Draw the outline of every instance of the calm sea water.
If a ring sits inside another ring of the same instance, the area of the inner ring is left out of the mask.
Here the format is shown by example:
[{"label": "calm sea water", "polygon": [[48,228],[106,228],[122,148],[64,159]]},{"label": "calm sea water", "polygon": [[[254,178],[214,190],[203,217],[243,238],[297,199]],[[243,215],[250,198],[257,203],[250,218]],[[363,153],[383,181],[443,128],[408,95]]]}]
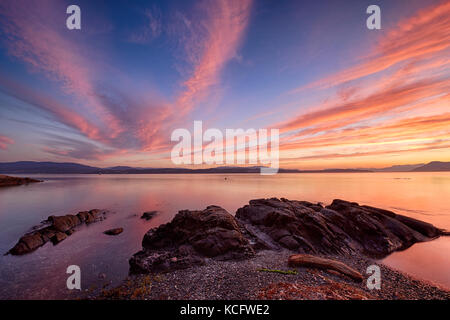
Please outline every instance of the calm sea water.
[{"label": "calm sea water", "polygon": [[[70,265],[81,266],[83,289],[117,284],[128,275],[128,259],[140,248],[143,235],[149,229],[171,220],[179,209],[202,209],[211,204],[220,205],[232,214],[251,199],[267,197],[280,197],[329,204],[335,197],[387,209],[432,223],[439,227],[450,229],[450,173],[353,173],[349,174],[280,174],[273,176],[262,176],[255,174],[163,175],[30,175],[46,182],[37,184],[0,189],[0,253],[7,252],[26,231],[51,215],[71,214],[95,208],[108,209],[113,213],[104,221],[84,227],[56,246],[49,243],[31,254],[19,257],[0,256],[0,299],[41,299],[70,298],[72,294],[66,288],[66,268]],[[417,244],[405,251],[394,254],[383,260],[385,264],[450,289],[450,238],[442,238],[431,242]],[[143,211],[157,210],[161,213],[149,222],[139,218]],[[103,235],[102,231],[115,227],[123,227],[125,232],[115,237]]]}]

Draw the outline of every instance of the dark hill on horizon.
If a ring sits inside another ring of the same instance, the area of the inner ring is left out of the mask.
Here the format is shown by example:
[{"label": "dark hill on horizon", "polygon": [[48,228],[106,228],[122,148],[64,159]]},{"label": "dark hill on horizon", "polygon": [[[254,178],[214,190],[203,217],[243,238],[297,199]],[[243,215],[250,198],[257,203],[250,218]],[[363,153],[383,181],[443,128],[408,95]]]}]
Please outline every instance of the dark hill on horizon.
[{"label": "dark hill on horizon", "polygon": [[23,173],[29,174],[38,173],[58,174],[61,173],[98,173],[99,168],[84,165],[75,163],[64,162],[60,163],[54,162],[46,162],[24,161],[20,161],[18,162],[10,162],[0,163],[0,172],[5,173],[14,173],[18,174]]},{"label": "dark hill on horizon", "polygon": [[388,167],[376,169],[368,169],[378,172],[404,172],[413,171],[413,170],[422,166],[426,164],[424,163],[421,163],[419,164],[398,165],[395,165]]},{"label": "dark hill on horizon", "polygon": [[416,172],[433,172],[446,171],[450,171],[450,162],[446,162],[434,161],[417,168],[416,168],[411,171]]},{"label": "dark hill on horizon", "polygon": [[[240,167],[224,166],[212,168],[199,169],[179,168],[138,168],[126,166],[119,166],[102,168],[67,162],[47,162],[25,161],[17,162],[0,162],[0,173],[11,174],[190,174],[213,173],[260,173],[260,166],[244,167]],[[279,173],[353,173],[376,172],[422,172],[445,171],[450,171],[450,162],[442,162],[434,161],[424,165],[411,165],[411,170],[405,170],[406,166],[395,166],[379,170],[359,169],[343,169],[335,168],[331,169],[315,170],[279,169]]]},{"label": "dark hill on horizon", "polygon": [[[225,166],[213,168],[198,169],[178,168],[137,168],[126,166],[119,166],[103,168],[95,167],[74,163],[45,162],[25,161],[7,162],[0,163],[0,173],[17,174],[171,174],[226,173],[260,173],[261,166],[243,167],[239,167]],[[335,172],[339,173],[364,172],[373,172],[369,170],[349,169],[336,169],[314,170],[308,170],[286,169],[280,168],[278,173],[330,173]]]}]

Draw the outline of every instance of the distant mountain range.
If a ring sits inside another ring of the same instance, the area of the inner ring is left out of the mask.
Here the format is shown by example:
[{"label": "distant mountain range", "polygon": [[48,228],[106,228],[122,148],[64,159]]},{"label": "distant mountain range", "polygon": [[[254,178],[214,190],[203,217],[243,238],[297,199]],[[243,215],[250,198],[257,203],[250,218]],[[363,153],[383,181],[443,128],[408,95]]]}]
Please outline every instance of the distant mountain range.
[{"label": "distant mountain range", "polygon": [[445,171],[450,171],[450,162],[444,162],[434,161],[420,167],[416,168],[410,171],[421,172],[426,172]]},{"label": "distant mountain range", "polygon": [[378,169],[369,169],[369,170],[377,172],[407,172],[412,171],[417,168],[419,168],[425,165],[426,164],[422,163],[421,164],[401,165],[396,165],[389,167]]},{"label": "distant mountain range", "polygon": [[[221,167],[202,169],[174,168],[141,168],[137,167],[121,166],[102,168],[73,163],[45,162],[23,161],[18,162],[6,162],[0,163],[0,173],[13,174],[184,174],[215,173],[259,173],[261,167],[257,166],[249,167]],[[335,169],[313,170],[279,169],[279,173],[347,173],[380,172],[422,172],[445,171],[450,171],[450,162],[442,162],[434,161],[427,164],[409,165],[394,166],[380,169]]]}]

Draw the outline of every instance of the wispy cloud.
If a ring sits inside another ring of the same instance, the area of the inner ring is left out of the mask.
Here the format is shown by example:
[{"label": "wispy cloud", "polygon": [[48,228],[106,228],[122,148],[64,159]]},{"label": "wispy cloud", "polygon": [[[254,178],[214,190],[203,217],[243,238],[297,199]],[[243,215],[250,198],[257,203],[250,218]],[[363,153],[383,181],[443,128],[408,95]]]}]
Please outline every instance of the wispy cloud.
[{"label": "wispy cloud", "polygon": [[120,126],[120,122],[96,97],[97,88],[94,82],[96,72],[99,68],[86,57],[87,50],[77,41],[70,41],[70,37],[65,37],[62,33],[64,26],[54,23],[59,20],[60,13],[65,11],[63,4],[52,0],[44,0],[29,10],[29,1],[1,1],[0,6],[2,29],[6,36],[5,40],[10,54],[27,63],[34,71],[42,72],[49,78],[59,82],[60,86],[67,93],[79,99],[80,106],[85,106],[89,111],[93,110],[98,117],[108,124],[109,134],[115,136],[124,130]]},{"label": "wispy cloud", "polygon": [[59,102],[42,92],[38,92],[11,79],[0,76],[0,90],[5,93],[31,105],[47,112],[56,120],[65,125],[78,131],[87,137],[94,139],[101,139],[99,128],[94,124],[71,109],[67,106]]},{"label": "wispy cloud", "polygon": [[[28,1],[4,1],[0,3],[1,26],[9,54],[24,62],[34,71],[44,75],[59,86],[64,95],[73,98],[71,103],[67,104],[48,94],[38,92],[12,79],[0,76],[0,85],[3,91],[21,100],[47,112],[56,120],[76,130],[83,136],[103,145],[106,153],[114,154],[119,151],[133,150],[137,152],[159,152],[170,147],[170,127],[183,120],[183,116],[192,110],[195,104],[207,96],[210,88],[219,83],[220,75],[226,63],[235,57],[249,19],[251,0],[218,1],[213,3],[208,1],[201,2],[192,17],[192,22],[181,36],[188,62],[192,70],[187,80],[183,81],[183,89],[173,105],[152,93],[154,88],[143,92],[131,87],[117,89],[102,81],[101,74],[112,74],[107,61],[103,60],[99,63],[94,57],[104,57],[106,53],[96,51],[80,37],[75,42],[71,40],[63,26],[57,25],[52,21],[60,21],[58,13],[65,12],[64,4],[53,0],[44,0],[32,10],[28,10]],[[130,37],[131,41],[142,43],[157,38],[162,32],[162,16],[159,8],[153,7],[145,12],[146,22],[145,27]],[[56,143],[52,149],[46,148],[47,152],[73,157],[86,156],[87,151],[98,154],[93,148],[65,140]],[[123,83],[127,83],[119,73],[112,73]]]},{"label": "wispy cloud", "polygon": [[323,103],[308,108],[302,113],[286,121],[272,125],[280,128],[284,134],[281,146],[285,160],[290,163],[295,160],[334,159],[345,158],[349,160],[355,157],[405,153],[410,149],[412,154],[420,151],[446,149],[450,137],[448,107],[450,103],[450,58],[450,3],[444,2],[438,5],[425,8],[412,17],[399,22],[398,26],[381,38],[372,52],[355,60],[362,62],[332,75],[328,75],[297,90],[298,93],[313,92],[319,95],[327,88],[335,88],[336,96],[325,99]]},{"label": "wispy cloud", "polygon": [[126,152],[122,150],[102,148],[92,142],[79,139],[75,139],[53,134],[46,134],[47,138],[42,140],[42,151],[53,155],[57,157],[66,158],[86,160],[104,160]]},{"label": "wispy cloud", "polygon": [[[162,53],[173,52],[175,57],[158,57],[170,70],[150,87],[145,85],[147,73],[154,68],[151,62],[129,61],[129,48],[122,48],[112,54],[110,49],[115,45],[136,47],[120,40],[117,44],[106,33],[114,29],[106,28],[98,35],[91,32],[68,32],[62,22],[66,3],[55,0],[42,0],[31,10],[26,0],[1,0],[0,5],[0,25],[3,43],[11,58],[23,66],[13,64],[10,71],[0,73],[0,91],[32,107],[31,123],[49,123],[63,129],[57,135],[49,136],[50,129],[39,128],[40,138],[47,136],[41,143],[46,153],[56,157],[99,161],[112,157],[159,155],[165,159],[171,147],[170,134],[175,127],[191,125],[190,116],[205,113],[203,108],[214,104],[229,87],[221,78],[232,61],[240,61],[241,50],[251,18],[252,0],[200,0],[193,5],[185,3],[175,15],[155,6],[141,13],[146,22],[126,39],[135,43],[158,46],[164,43],[170,45]],[[280,99],[288,108],[272,108],[246,117],[248,122],[265,122],[272,117],[278,122],[267,127],[282,129],[281,149],[284,162],[299,166],[308,162],[318,164],[320,157],[329,161],[351,161],[356,158],[395,154],[425,154],[434,150],[442,150],[448,145],[450,124],[448,112],[450,85],[450,3],[444,1],[439,4],[426,7],[412,16],[377,33],[380,37],[365,53],[348,57],[346,67],[335,73],[320,75],[305,86],[294,90]],[[264,62],[251,68],[259,74],[266,74],[266,53],[244,51],[245,60],[251,53]],[[297,101],[320,101],[305,106],[293,116],[280,119],[297,105]],[[228,101],[232,101],[235,95],[255,94],[247,88],[235,91]],[[2,137],[0,148],[4,149],[11,144]],[[276,50],[292,50],[292,46],[287,45]],[[47,121],[33,121],[44,114]],[[172,86],[158,91],[159,84]],[[258,110],[258,105],[249,105],[249,110]],[[35,88],[31,85],[34,81],[43,81]],[[151,74],[148,78],[156,78],[161,74]],[[362,48],[350,48],[360,53]],[[17,141],[16,136],[3,131]],[[277,36],[276,29],[269,37]],[[11,72],[16,66],[19,73]],[[21,72],[24,65],[28,71]]]},{"label": "wispy cloud", "polygon": [[296,92],[308,89],[330,87],[354,80],[360,79],[380,72],[396,66],[401,66],[406,63],[420,62],[420,61],[442,55],[448,57],[449,54],[447,50],[450,46],[450,2],[444,1],[439,5],[426,8],[422,10],[412,17],[403,21],[399,22],[397,26],[393,26],[389,32],[377,42],[375,46],[367,56],[358,58],[363,62],[347,69],[314,82],[304,87],[298,88],[292,92]]},{"label": "wispy cloud", "polygon": [[388,115],[397,112],[416,109],[416,106],[412,105],[416,101],[448,92],[450,81],[449,79],[435,79],[431,77],[428,79],[406,84],[402,86],[384,88],[370,95],[361,98],[337,100],[334,104],[327,108],[309,112],[279,125],[285,131],[300,129],[304,129],[315,125],[322,129],[330,129],[334,125],[341,127],[378,116]]},{"label": "wispy cloud", "polygon": [[441,137],[445,138],[450,135],[450,114],[447,113],[439,115],[414,117],[399,120],[383,122],[373,126],[349,128],[332,131],[326,134],[313,137],[308,137],[281,145],[283,150],[296,149],[296,150],[316,148],[325,148],[334,146],[345,147],[351,146],[355,147],[362,146],[366,148],[373,146],[400,144],[407,142],[427,141]]},{"label": "wispy cloud", "polygon": [[8,137],[1,135],[0,136],[0,150],[6,150],[8,146],[14,143],[14,140]]},{"label": "wispy cloud", "polygon": [[207,13],[195,18],[199,20],[192,21],[183,16],[183,21],[186,35],[184,41],[188,61],[193,64],[192,72],[189,78],[183,82],[184,91],[179,95],[176,103],[177,110],[183,114],[194,108],[196,103],[200,102],[208,96],[211,88],[219,83],[220,75],[226,63],[237,56],[237,51],[243,39],[250,16],[251,0],[219,0],[214,2],[204,1],[199,9],[201,13]]},{"label": "wispy cloud", "polygon": [[289,158],[284,159],[283,163],[295,163],[299,160],[326,160],[344,158],[364,157],[386,155],[392,154],[396,155],[400,154],[411,153],[446,149],[450,148],[450,140],[445,140],[443,141],[433,141],[429,143],[415,145],[404,148],[400,148],[392,150],[385,150],[365,151],[342,153],[320,153],[313,155],[304,156]]},{"label": "wispy cloud", "polygon": [[[2,31],[6,36],[4,40],[10,55],[24,62],[32,72],[41,74],[60,87],[62,95],[69,98],[70,103],[61,102],[61,98],[55,98],[50,94],[37,91],[17,81],[1,76],[0,85],[3,91],[37,108],[48,112],[55,120],[76,130],[82,135],[104,145],[105,151],[112,154],[125,149],[140,151],[147,151],[160,148],[164,138],[170,137],[163,123],[172,113],[169,104],[155,94],[154,88],[150,88],[143,92],[131,87],[123,87],[119,90],[109,85],[107,81],[103,81],[102,75],[113,75],[124,84],[126,79],[103,60],[100,62],[93,58],[108,56],[106,52],[97,52],[80,37],[75,40],[67,35],[64,25],[57,25],[52,21],[60,21],[60,13],[65,11],[64,4],[58,1],[44,0],[30,10],[28,1],[16,1],[1,1],[0,6],[0,23]],[[151,19],[149,28],[158,33],[158,23]],[[66,153],[73,156],[81,153]],[[112,153],[111,148],[118,149]]]}]

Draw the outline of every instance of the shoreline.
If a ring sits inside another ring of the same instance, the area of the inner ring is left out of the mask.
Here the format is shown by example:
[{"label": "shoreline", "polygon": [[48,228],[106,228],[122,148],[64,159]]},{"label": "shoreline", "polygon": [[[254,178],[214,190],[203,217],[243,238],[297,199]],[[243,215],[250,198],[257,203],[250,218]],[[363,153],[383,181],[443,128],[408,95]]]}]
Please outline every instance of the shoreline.
[{"label": "shoreline", "polygon": [[[82,295],[83,299],[104,300],[221,300],[276,300],[280,299],[309,300],[319,300],[328,299],[337,300],[346,299],[379,300],[450,300],[450,290],[427,281],[418,279],[401,271],[393,269],[375,260],[361,256],[351,258],[333,255],[322,256],[341,261],[361,272],[365,277],[363,283],[356,283],[349,278],[336,273],[318,269],[308,268],[292,268],[287,265],[288,256],[296,252],[288,250],[275,251],[265,250],[257,253],[255,257],[246,260],[226,261],[209,261],[206,265],[177,270],[167,273],[156,273],[144,275],[132,275],[123,280],[122,284],[114,288],[95,290]],[[368,290],[366,284],[366,267],[375,264],[381,268],[381,289]],[[257,271],[262,268],[278,270],[297,270],[297,275]]]},{"label": "shoreline", "polygon": [[[294,299],[305,300],[398,299],[450,299],[450,291],[388,267],[379,260],[394,252],[404,250],[419,242],[431,241],[441,236],[449,236],[448,231],[436,227],[428,223],[397,214],[386,210],[337,199],[328,207],[304,201],[272,198],[251,200],[233,216],[219,206],[209,206],[201,211],[182,210],[168,223],[147,231],[142,242],[142,249],[130,259],[130,276],[119,286],[88,298],[99,299],[138,299],[212,300]],[[379,269],[378,286],[371,286],[374,273],[369,269]]]},{"label": "shoreline", "polygon": [[[217,206],[209,206],[203,210],[182,210],[169,222],[149,230],[143,237],[142,250],[134,254],[129,261],[131,274],[124,280],[117,278],[114,285],[105,283],[87,290],[71,294],[63,299],[183,299],[189,300],[216,299],[378,299],[450,299],[450,291],[445,287],[417,278],[383,264],[380,256],[385,257],[396,251],[403,251],[418,242],[427,242],[450,233],[428,223],[382,209],[347,201],[336,199],[329,206],[305,201],[272,198],[251,200],[234,215]],[[356,270],[361,276],[362,282],[358,283],[335,271],[317,269],[313,267],[289,266],[288,261],[292,254],[300,254],[332,259]],[[369,290],[365,284],[370,275],[365,272],[370,265],[380,266],[382,279],[381,290]],[[73,216],[68,215],[55,218],[65,221]],[[105,279],[107,275],[99,273],[99,279]]]}]

